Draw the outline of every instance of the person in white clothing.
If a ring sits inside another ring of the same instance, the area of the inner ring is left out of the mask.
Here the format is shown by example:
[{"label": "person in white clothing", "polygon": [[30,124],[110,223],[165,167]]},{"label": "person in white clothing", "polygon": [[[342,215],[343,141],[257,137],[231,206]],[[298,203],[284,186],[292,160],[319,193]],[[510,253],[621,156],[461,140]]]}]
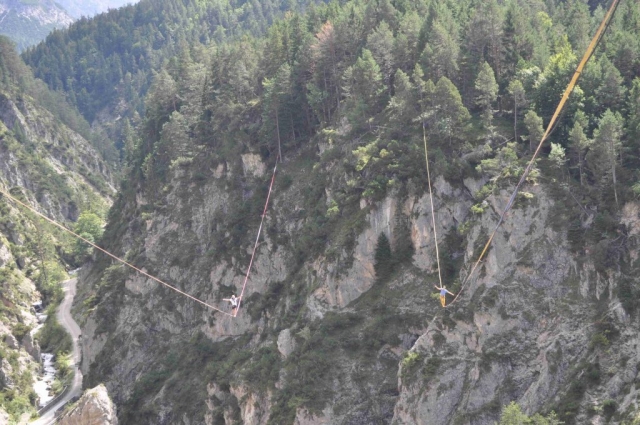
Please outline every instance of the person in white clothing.
[{"label": "person in white clothing", "polygon": [[229,301],[232,307],[232,311],[236,312],[234,311],[237,309],[239,301],[239,298],[236,297],[234,293],[229,299],[222,299],[225,301]]}]

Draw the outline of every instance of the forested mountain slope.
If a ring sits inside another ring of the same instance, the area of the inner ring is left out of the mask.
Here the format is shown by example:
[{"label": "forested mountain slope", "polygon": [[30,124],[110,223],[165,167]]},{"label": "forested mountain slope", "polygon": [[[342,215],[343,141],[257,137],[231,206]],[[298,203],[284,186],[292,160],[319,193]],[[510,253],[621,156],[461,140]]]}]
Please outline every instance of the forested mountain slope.
[{"label": "forested mountain slope", "polygon": [[36,44],[45,38],[53,29],[66,27],[73,22],[73,18],[57,3],[52,0],[24,1],[16,0],[2,0],[0,3],[0,33],[9,37],[16,43],[18,50],[22,51],[28,47]]},{"label": "forested mountain slope", "polygon": [[144,112],[143,99],[155,74],[174,57],[184,53],[205,60],[204,46],[247,34],[262,35],[276,17],[282,17],[286,11],[303,9],[313,2],[308,0],[293,2],[282,0],[254,1],[226,0],[207,2],[192,0],[143,0],[137,4],[110,11],[91,19],[80,19],[67,30],[53,33],[42,43],[23,54],[24,61],[34,70],[35,76],[45,81],[52,90],[66,92],[70,102],[78,108],[89,122],[101,124],[120,149],[125,137],[123,123],[130,120],[136,123]]},{"label": "forested mountain slope", "polygon": [[[44,214],[63,223],[90,237],[98,237],[100,216],[104,216],[115,192],[110,171],[98,152],[81,134],[88,130],[88,124],[58,95],[49,92],[44,84],[35,80],[16,52],[13,44],[4,35],[0,38],[0,187]],[[56,302],[62,294],[59,283],[68,276],[65,270],[82,264],[88,255],[86,247],[76,242],[52,226],[2,196],[0,204],[0,423],[16,423],[23,414],[27,420],[36,409],[37,402],[33,388],[33,378],[40,369],[40,348],[29,333],[37,324],[31,304],[42,300],[45,306]],[[40,338],[43,348],[52,353],[65,340],[58,334],[51,339]],[[99,225],[88,230],[82,226],[88,220]],[[55,326],[52,321],[48,321],[47,330]],[[57,391],[63,388],[59,381]],[[73,223],[80,218],[80,224]]]},{"label": "forested mountain slope", "polygon": [[126,139],[126,176],[101,243],[139,267],[220,308],[227,308],[222,300],[241,290],[277,152],[283,153],[265,229],[238,318],[232,319],[207,309],[99,255],[83,277],[76,310],[83,323],[83,365],[88,387],[104,381],[117,404],[121,423],[292,424],[494,424],[503,406],[516,400],[528,415],[540,412],[539,423],[554,424],[553,409],[566,424],[632,423],[638,414],[638,287],[640,79],[640,9],[638,1],[623,1],[608,32],[585,71],[557,127],[479,271],[456,304],[443,311],[433,293],[438,280],[423,151],[423,124],[431,151],[443,280],[455,293],[492,228],[604,11],[581,1],[374,1],[335,3],[287,15],[268,29],[266,36],[216,42],[208,50],[184,48],[157,73],[147,93],[143,121]]}]

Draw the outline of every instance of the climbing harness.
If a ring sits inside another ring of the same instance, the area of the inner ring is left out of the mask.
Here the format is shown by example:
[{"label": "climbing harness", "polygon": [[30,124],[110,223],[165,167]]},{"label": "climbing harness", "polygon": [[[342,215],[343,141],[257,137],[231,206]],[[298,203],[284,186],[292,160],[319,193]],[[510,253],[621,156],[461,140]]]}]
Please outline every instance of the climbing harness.
[{"label": "climbing harness", "polygon": [[573,90],[582,71],[593,54],[603,35],[618,5],[619,0],[613,0],[607,13],[604,17],[596,33],[592,39],[560,101],[532,157],[524,171],[500,217],[495,227],[477,260],[465,278],[458,293],[452,301],[447,307],[455,303],[465,288],[486,253],[506,215],[512,206],[518,193],[519,189],[526,179],[532,168],[536,158],[540,151],[542,146],[555,126],[556,120],[562,111],[569,96]]}]

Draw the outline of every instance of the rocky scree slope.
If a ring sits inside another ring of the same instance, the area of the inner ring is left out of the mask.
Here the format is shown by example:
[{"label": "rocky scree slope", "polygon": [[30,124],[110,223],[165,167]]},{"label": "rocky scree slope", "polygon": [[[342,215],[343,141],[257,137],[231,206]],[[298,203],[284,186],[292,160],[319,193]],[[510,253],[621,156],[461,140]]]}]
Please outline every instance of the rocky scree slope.
[{"label": "rocky scree slope", "polygon": [[[626,204],[616,270],[596,270],[587,249],[577,251],[568,241],[567,192],[550,185],[529,185],[497,236],[485,261],[457,304],[443,311],[431,295],[437,282],[429,201],[421,182],[410,180],[377,202],[363,199],[335,214],[332,201],[346,183],[337,156],[317,155],[313,149],[283,163],[240,315],[234,320],[203,308],[147,279],[99,257],[83,278],[75,310],[83,319],[83,370],[89,386],[104,381],[119,409],[120,423],[373,424],[494,424],[503,405],[515,399],[529,413],[556,410],[567,423],[620,422],[637,410],[638,319],[620,304],[621,283],[637,272],[638,203]],[[193,162],[173,167],[166,185],[153,193],[142,186],[127,189],[113,207],[105,239],[111,248],[145,270],[212,304],[227,308],[221,298],[240,291],[266,193],[269,166],[256,154],[246,153],[235,161],[213,163]],[[435,183],[435,205],[445,278],[452,282],[459,269],[467,270],[508,199],[507,185],[489,196],[484,214],[469,212],[483,181],[471,178],[455,183],[439,177]],[[394,261],[380,257],[393,271],[387,279],[375,279],[380,233],[387,235],[396,254]]]},{"label": "rocky scree slope", "polygon": [[58,419],[57,423],[61,425],[117,425],[116,409],[109,397],[106,389],[103,384],[86,391],[78,401],[71,407]]}]

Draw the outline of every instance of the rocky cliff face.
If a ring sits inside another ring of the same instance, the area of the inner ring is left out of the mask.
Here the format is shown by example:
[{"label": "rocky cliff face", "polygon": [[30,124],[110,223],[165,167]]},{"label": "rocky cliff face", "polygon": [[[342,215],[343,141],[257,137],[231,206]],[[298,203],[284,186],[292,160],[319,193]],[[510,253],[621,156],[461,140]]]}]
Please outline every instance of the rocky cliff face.
[{"label": "rocky cliff face", "polygon": [[[586,257],[571,252],[564,230],[552,226],[555,203],[539,185],[534,191],[535,200],[512,211],[499,233],[478,277],[472,280],[461,302],[438,314],[422,333],[399,367],[399,398],[394,410],[394,424],[493,423],[500,407],[515,399],[529,413],[556,410],[579,423],[601,423],[610,418],[612,411],[606,412],[604,406],[614,403],[620,412],[637,410],[637,391],[633,385],[638,379],[638,352],[633,348],[637,342],[637,323],[623,308],[618,297],[616,282],[621,276],[601,276]],[[495,219],[494,213],[485,213],[470,231],[466,258],[473,258],[471,247],[477,246],[480,229],[490,229]],[[492,199],[491,211],[501,211],[507,199],[506,192]],[[633,235],[637,223],[626,229]],[[629,204],[626,208],[633,211],[636,204]]]},{"label": "rocky cliff face", "polygon": [[23,188],[25,196],[35,205],[39,205],[49,217],[62,221],[75,221],[82,208],[93,202],[98,202],[114,193],[113,180],[110,170],[93,147],[81,136],[56,122],[49,112],[37,107],[27,98],[15,99],[12,95],[0,95],[0,130],[3,135],[0,146],[0,176],[7,188],[18,187]]},{"label": "rocky cliff face", "polygon": [[65,413],[56,421],[60,425],[118,425],[115,406],[109,397],[107,390],[104,385],[100,385],[92,389],[86,391],[77,402]]},{"label": "rocky cliff face", "polygon": [[[361,202],[359,209],[324,222],[333,230],[314,255],[306,255],[315,245],[307,233],[313,207],[325,212],[336,187],[330,184],[314,204],[307,203],[315,175],[302,159],[283,165],[241,311],[234,320],[202,307],[118,266],[99,260],[84,278],[84,298],[76,303],[84,319],[84,369],[90,382],[105,381],[121,411],[121,423],[225,423],[366,424],[370,423],[425,424],[493,424],[503,405],[515,399],[529,413],[555,410],[576,423],[600,423],[611,418],[620,421],[637,409],[637,321],[621,304],[618,282],[637,266],[638,204],[626,204],[621,251],[629,254],[628,267],[606,273],[596,269],[589,255],[593,247],[576,250],[568,240],[562,200],[546,185],[529,186],[499,232],[487,257],[457,303],[444,311],[431,295],[437,282],[429,199],[424,193],[392,193],[379,203]],[[211,179],[195,183],[188,168],[177,169],[159,197],[140,191],[119,207],[118,233],[112,233],[113,247],[148,271],[221,308],[228,308],[220,299],[241,289],[259,213],[238,217],[238,199],[259,204],[265,199],[256,188],[267,178],[264,168],[244,157],[242,164],[211,166]],[[455,267],[463,278],[509,197],[505,189],[490,196],[483,214],[472,214],[469,210],[482,183],[470,179],[457,186],[439,177],[435,184],[435,209],[447,284],[455,289]],[[410,262],[399,263],[390,281],[376,282],[373,260],[379,233],[386,233],[396,250],[409,237],[416,251]],[[586,214],[582,221],[587,228],[594,215]],[[278,185],[290,175],[288,187]]]}]

